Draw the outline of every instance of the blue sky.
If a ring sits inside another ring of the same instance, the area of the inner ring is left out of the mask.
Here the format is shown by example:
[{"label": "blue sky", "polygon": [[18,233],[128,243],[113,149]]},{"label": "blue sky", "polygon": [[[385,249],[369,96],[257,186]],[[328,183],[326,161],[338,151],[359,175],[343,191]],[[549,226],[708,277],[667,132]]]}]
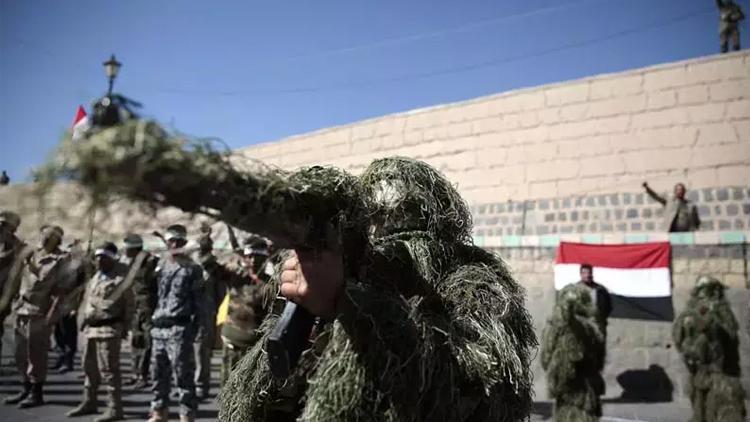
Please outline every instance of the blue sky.
[{"label": "blue sky", "polygon": [[88,105],[107,88],[101,64],[113,52],[124,65],[114,89],[144,104],[143,114],[188,134],[219,137],[234,148],[376,116],[541,84],[716,53],[718,49],[718,19],[713,0],[529,0],[525,1],[469,0],[200,1],[106,1],[0,0],[0,169],[6,169],[15,181],[27,177],[30,168],[43,162],[68,127],[79,104]]}]

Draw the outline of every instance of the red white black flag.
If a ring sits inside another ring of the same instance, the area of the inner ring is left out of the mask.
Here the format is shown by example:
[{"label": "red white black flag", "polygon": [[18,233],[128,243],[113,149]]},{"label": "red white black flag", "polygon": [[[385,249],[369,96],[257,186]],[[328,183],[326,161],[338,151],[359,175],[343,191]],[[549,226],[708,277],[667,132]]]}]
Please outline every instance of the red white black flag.
[{"label": "red white black flag", "polygon": [[554,272],[554,281],[556,290],[580,280],[580,264],[587,263],[592,265],[594,280],[608,289],[612,297],[613,308],[612,317],[645,319],[670,320],[674,317],[671,298],[671,274],[670,269],[671,247],[668,242],[643,243],[637,244],[599,245],[562,242],[558,250]]}]

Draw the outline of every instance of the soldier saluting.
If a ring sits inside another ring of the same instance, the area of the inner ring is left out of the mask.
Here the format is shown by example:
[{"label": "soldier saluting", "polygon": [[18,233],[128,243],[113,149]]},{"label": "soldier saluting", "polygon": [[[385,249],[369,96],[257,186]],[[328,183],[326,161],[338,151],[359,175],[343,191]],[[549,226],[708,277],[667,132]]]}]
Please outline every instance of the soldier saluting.
[{"label": "soldier saluting", "polygon": [[97,271],[87,285],[81,307],[83,319],[81,328],[86,339],[83,357],[83,367],[85,375],[83,402],[66,415],[70,417],[97,413],[97,389],[101,382],[105,383],[108,397],[107,411],[101,416],[95,419],[95,422],[109,422],[123,419],[121,396],[120,348],[122,339],[125,337],[134,306],[133,294],[130,288],[123,288],[127,278],[128,266],[118,261],[117,248],[112,242],[106,242],[96,249],[95,256]]}]

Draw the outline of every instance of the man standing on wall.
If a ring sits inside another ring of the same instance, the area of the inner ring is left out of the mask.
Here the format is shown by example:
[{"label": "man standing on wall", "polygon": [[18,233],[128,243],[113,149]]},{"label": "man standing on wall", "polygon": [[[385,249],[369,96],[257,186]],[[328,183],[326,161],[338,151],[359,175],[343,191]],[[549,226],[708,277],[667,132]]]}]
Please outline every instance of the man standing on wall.
[{"label": "man standing on wall", "polygon": [[642,185],[650,197],[664,206],[664,213],[663,228],[671,232],[684,232],[695,231],[699,229],[701,222],[697,211],[697,207],[690,201],[686,199],[686,189],[684,183],[677,183],[674,188],[674,197],[668,199],[661,196],[651,189],[646,181]]},{"label": "man standing on wall", "polygon": [[729,39],[731,38],[734,52],[740,50],[740,41],[739,24],[745,17],[741,8],[737,3],[732,0],[716,0],[720,13],[720,30],[721,52],[724,53],[728,52]]}]

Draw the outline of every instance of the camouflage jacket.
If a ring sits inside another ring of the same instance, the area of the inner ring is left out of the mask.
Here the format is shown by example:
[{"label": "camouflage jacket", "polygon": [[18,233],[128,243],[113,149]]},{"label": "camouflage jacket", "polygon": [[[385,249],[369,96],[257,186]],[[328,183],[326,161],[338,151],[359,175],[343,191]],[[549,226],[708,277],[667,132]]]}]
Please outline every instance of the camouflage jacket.
[{"label": "camouflage jacket", "polygon": [[250,347],[257,339],[257,329],[261,324],[266,315],[267,306],[275,296],[275,290],[269,283],[272,273],[266,269],[265,261],[256,267],[257,273],[252,269],[236,264],[227,268],[224,275],[221,279],[226,286],[228,297],[228,308],[227,317],[222,328],[221,336],[225,342],[237,347],[244,348]]},{"label": "camouflage jacket", "polygon": [[152,322],[155,328],[167,328],[175,326],[190,326],[196,330],[206,321],[205,314],[205,302],[202,289],[203,272],[200,266],[187,256],[180,255],[165,259],[157,270],[158,274],[158,286],[156,307],[152,316]]},{"label": "camouflage jacket", "polygon": [[81,309],[83,316],[83,330],[87,338],[121,338],[127,331],[134,308],[134,299],[132,290],[128,289],[118,298],[111,297],[117,286],[124,282],[129,268],[123,263],[118,262],[112,270],[106,274],[98,271],[89,282],[86,288]]},{"label": "camouflage jacket", "polygon": [[[147,254],[133,282],[132,291],[134,306],[133,330],[138,331],[150,328],[151,318],[156,305],[157,293],[157,280],[156,267],[158,266],[159,258],[146,252],[142,252]],[[119,261],[129,268],[135,260],[123,255]]]},{"label": "camouflage jacket", "polygon": [[28,259],[21,283],[18,299],[15,306],[18,315],[27,316],[45,316],[48,312],[52,303],[53,296],[58,295],[65,286],[60,286],[58,282],[60,277],[59,272],[61,268],[59,264],[65,259],[66,255],[59,248],[48,253],[41,247]]},{"label": "camouflage jacket", "polygon": [[[13,235],[13,238],[0,246],[0,297],[4,297],[7,293],[8,297],[16,292],[5,292],[5,290],[11,288],[10,283],[7,283],[12,268],[18,255],[24,247],[26,245],[18,238]],[[5,313],[0,305],[0,315]],[[2,320],[2,317],[0,316],[0,321]]]}]

